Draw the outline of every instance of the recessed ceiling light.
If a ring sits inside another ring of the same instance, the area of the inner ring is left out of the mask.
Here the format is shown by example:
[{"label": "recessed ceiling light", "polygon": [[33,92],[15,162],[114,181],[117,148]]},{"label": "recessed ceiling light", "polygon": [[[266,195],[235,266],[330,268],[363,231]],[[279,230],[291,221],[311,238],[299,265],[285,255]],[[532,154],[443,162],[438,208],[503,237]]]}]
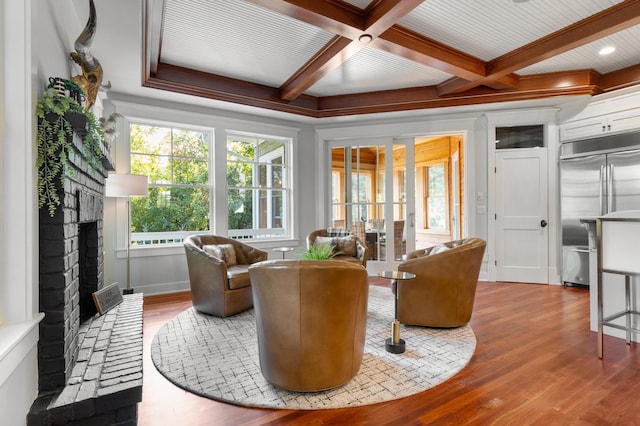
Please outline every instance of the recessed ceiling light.
[{"label": "recessed ceiling light", "polygon": [[612,46],[607,46],[599,50],[599,55],[603,56],[608,55],[612,53],[616,50],[616,48]]}]

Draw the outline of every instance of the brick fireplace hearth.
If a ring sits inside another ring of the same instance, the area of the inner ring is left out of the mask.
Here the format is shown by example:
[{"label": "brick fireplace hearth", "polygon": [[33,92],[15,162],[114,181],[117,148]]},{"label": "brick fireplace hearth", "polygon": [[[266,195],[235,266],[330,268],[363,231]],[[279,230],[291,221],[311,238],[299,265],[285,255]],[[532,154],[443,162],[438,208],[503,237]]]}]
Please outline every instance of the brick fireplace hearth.
[{"label": "brick fireplace hearth", "polygon": [[137,406],[142,394],[142,295],[126,296],[122,304],[99,318],[92,296],[94,292],[104,287],[103,222],[104,185],[109,170],[115,170],[106,148],[100,165],[96,170],[86,163],[82,154],[86,124],[84,116],[67,117],[75,129],[73,143],[75,152],[69,155],[69,166],[65,171],[65,182],[57,187],[62,204],[51,217],[46,208],[40,209],[39,224],[39,290],[40,310],[46,315],[40,325],[40,336],[38,346],[38,367],[39,395],[26,419],[29,426],[90,424],[137,425]]}]

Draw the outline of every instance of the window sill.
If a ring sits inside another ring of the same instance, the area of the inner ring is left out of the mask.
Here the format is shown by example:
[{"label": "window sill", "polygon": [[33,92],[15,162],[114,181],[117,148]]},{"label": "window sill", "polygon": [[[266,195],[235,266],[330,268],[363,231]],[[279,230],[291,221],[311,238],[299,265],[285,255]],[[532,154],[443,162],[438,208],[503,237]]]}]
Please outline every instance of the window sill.
[{"label": "window sill", "polygon": [[0,388],[8,378],[17,368],[31,350],[37,345],[39,334],[38,324],[44,317],[44,313],[38,313],[34,319],[23,323],[0,326]]},{"label": "window sill", "polygon": [[[139,258],[161,256],[167,256],[184,255],[185,251],[182,243],[177,244],[152,246],[135,246],[131,248],[129,254],[131,258]],[[301,242],[297,239],[287,239],[275,240],[271,239],[267,241],[251,240],[237,240],[243,243],[259,249],[267,251],[277,247],[298,247]],[[127,259],[127,248],[116,249],[116,259]]]}]

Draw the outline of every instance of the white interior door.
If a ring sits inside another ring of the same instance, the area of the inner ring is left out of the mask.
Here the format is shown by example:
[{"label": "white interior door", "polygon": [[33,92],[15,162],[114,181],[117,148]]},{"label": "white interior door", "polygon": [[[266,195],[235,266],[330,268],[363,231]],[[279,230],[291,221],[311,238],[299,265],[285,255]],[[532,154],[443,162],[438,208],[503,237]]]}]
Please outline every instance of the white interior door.
[{"label": "white interior door", "polygon": [[533,149],[496,150],[496,212],[495,216],[496,226],[496,281],[548,283],[548,237],[547,216],[548,212],[547,185],[547,148],[533,148]]}]

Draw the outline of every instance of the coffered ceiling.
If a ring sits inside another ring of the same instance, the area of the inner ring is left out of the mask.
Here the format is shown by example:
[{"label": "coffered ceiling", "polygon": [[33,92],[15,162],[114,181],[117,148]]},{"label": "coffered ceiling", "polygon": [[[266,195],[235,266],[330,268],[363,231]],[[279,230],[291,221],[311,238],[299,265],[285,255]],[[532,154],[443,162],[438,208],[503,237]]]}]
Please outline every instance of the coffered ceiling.
[{"label": "coffered ceiling", "polygon": [[[304,0],[143,0],[144,56],[143,86],[316,118],[445,107],[577,95],[592,95],[640,83],[640,0]],[[599,55],[599,51],[608,45],[616,49],[610,55]]]}]

